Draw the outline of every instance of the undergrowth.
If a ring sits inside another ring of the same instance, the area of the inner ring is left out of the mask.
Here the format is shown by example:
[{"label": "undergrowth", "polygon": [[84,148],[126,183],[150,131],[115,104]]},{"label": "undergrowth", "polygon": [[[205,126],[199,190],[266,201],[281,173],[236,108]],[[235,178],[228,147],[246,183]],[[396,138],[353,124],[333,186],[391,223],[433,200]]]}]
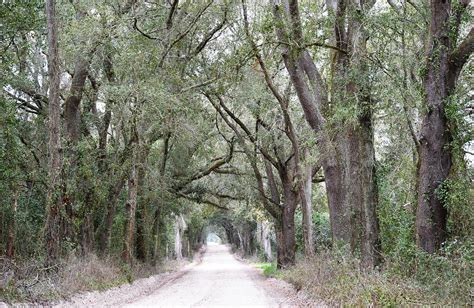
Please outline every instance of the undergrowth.
[{"label": "undergrowth", "polygon": [[104,290],[131,282],[136,279],[146,277],[161,272],[174,269],[177,264],[169,264],[154,266],[138,263],[132,267],[124,265],[120,260],[112,258],[100,258],[95,255],[90,255],[86,257],[70,257],[59,262],[53,266],[45,267],[43,262],[36,260],[30,260],[17,264],[7,259],[0,259],[0,300],[8,303],[25,302],[40,304],[47,304],[60,299],[66,299],[78,293],[87,291]]},{"label": "undergrowth", "polygon": [[361,271],[359,261],[343,253],[336,253],[327,251],[318,253],[314,258],[300,260],[293,268],[282,271],[280,277],[291,283],[299,290],[303,290],[316,299],[325,301],[328,305],[369,306],[382,306],[445,305],[468,306],[472,304],[472,282],[473,264],[469,253],[455,258],[444,256],[432,256],[415,250],[410,258],[405,258],[403,262],[387,259],[380,270],[369,272]]},{"label": "undergrowth", "polygon": [[263,274],[268,277],[277,277],[279,273],[277,270],[277,268],[276,263],[257,263],[253,265],[255,266],[255,267],[263,270]]}]

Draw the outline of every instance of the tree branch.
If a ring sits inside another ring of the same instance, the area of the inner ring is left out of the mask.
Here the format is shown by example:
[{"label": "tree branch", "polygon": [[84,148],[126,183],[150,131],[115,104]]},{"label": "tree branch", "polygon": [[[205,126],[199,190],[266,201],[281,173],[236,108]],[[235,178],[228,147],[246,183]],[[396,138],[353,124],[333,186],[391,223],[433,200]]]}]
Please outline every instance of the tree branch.
[{"label": "tree branch", "polygon": [[469,58],[474,51],[474,28],[473,26],[468,34],[453,53],[451,54],[450,59],[451,67],[454,71],[457,77],[462,69],[462,68]]},{"label": "tree branch", "polygon": [[173,22],[173,17],[176,10],[178,6],[179,2],[179,0],[174,0],[171,6],[170,13],[169,11],[168,17],[166,23],[166,29],[169,30],[171,29]]},{"label": "tree branch", "polygon": [[178,196],[194,202],[202,204],[207,204],[223,210],[228,210],[230,209],[210,200],[191,196],[178,191],[179,192],[173,192]]},{"label": "tree branch", "polygon": [[142,35],[147,38],[151,40],[158,40],[158,38],[154,37],[153,37],[150,35],[144,32],[139,28],[137,22],[138,24],[138,22],[137,18],[134,18],[133,28],[136,30]]},{"label": "tree branch", "polygon": [[232,159],[233,155],[234,148],[234,144],[231,142],[229,153],[225,156],[213,159],[207,166],[201,168],[192,175],[182,182],[176,185],[174,185],[173,189],[178,192],[184,188],[187,185],[192,182],[202,178],[210,174],[215,170],[227,163]]},{"label": "tree branch", "polygon": [[224,11],[224,16],[223,20],[207,33],[204,38],[195,49],[193,53],[194,56],[198,54],[203,50],[210,40],[214,37],[215,33],[216,33],[221,30],[227,21],[227,12],[228,14],[227,7],[226,7]]}]

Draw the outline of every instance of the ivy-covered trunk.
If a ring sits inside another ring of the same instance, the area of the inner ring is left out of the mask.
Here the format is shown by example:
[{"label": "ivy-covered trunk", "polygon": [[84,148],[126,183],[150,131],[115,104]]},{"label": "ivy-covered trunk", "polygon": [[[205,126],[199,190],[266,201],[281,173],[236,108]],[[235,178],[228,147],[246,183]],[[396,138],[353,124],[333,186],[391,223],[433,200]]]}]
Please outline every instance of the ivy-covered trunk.
[{"label": "ivy-covered trunk", "polygon": [[423,117],[419,140],[419,161],[417,171],[418,204],[416,214],[416,236],[418,247],[429,253],[435,253],[446,239],[447,233],[446,227],[448,212],[444,201],[447,193],[446,181],[449,175],[452,164],[452,142],[453,138],[446,112],[450,100],[456,86],[457,79],[464,65],[474,50],[474,28],[472,28],[466,38],[456,47],[457,40],[462,15],[470,1],[463,0],[453,4],[448,0],[431,0],[431,19],[429,29],[429,37],[426,48],[426,66],[423,73],[424,103],[426,107],[426,112]]},{"label": "ivy-covered trunk", "polygon": [[62,202],[60,197],[61,185],[61,179],[60,177],[62,165],[60,136],[60,124],[61,114],[59,94],[60,79],[57,34],[57,28],[55,0],[46,0],[46,8],[48,35],[48,64],[49,86],[48,115],[48,152],[49,156],[48,165],[48,177],[49,181],[47,197],[47,207],[46,211],[47,215],[45,226],[45,239],[47,262],[51,263],[59,257],[62,237],[61,232],[61,228],[63,211],[61,210]]}]

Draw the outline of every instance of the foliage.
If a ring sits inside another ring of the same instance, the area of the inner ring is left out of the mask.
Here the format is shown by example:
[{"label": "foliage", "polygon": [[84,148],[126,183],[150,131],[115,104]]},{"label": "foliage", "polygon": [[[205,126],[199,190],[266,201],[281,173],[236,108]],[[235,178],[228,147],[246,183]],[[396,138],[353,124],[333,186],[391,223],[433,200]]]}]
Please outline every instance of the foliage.
[{"label": "foliage", "polygon": [[[284,20],[276,21],[267,2],[249,1],[249,34],[243,21],[241,1],[181,1],[173,14],[170,2],[136,1],[128,8],[127,1],[57,0],[61,81],[61,154],[64,166],[61,175],[61,197],[67,216],[59,239],[66,252],[46,271],[44,241],[48,180],[48,80],[46,22],[43,0],[4,1],[0,7],[0,111],[0,252],[2,263],[9,241],[13,241],[15,278],[0,294],[5,300],[46,300],[86,290],[104,289],[155,272],[178,254],[175,249],[177,216],[184,218],[187,227],[181,235],[182,245],[197,249],[211,231],[243,254],[264,257],[266,252],[256,233],[263,221],[273,228],[277,219],[263,206],[271,192],[265,165],[269,155],[281,166],[294,158],[294,142],[300,153],[301,166],[310,164],[319,170],[324,153],[319,135],[309,128],[280,50],[292,42],[279,42],[274,34],[277,26],[289,27]],[[316,257],[300,261],[293,269],[278,273],[275,263],[258,263],[266,276],[282,277],[331,304],[395,306],[421,304],[469,304],[469,276],[473,265],[474,198],[472,153],[472,59],[460,73],[455,90],[444,105],[452,164],[448,179],[439,184],[436,195],[448,209],[448,238],[437,255],[424,254],[416,246],[417,173],[419,133],[426,106],[423,85],[428,63],[423,60],[431,11],[420,0],[376,5],[360,20],[368,37],[362,63],[354,64],[342,75],[335,72],[334,15],[323,1],[299,1],[304,47],[312,57],[330,94],[328,103],[322,110],[331,140],[357,123],[368,107],[347,95],[349,84],[360,88],[371,104],[371,123],[374,134],[378,203],[377,214],[384,263],[374,272],[360,272],[358,260],[333,246],[325,184],[312,184],[312,224]],[[81,63],[87,67],[78,105],[80,137],[74,144],[67,137],[66,101],[75,93],[72,82]],[[260,55],[273,86],[284,97],[297,140],[291,140],[284,114],[255,55]],[[467,10],[461,15],[458,34],[451,25],[450,37],[457,44],[469,30],[473,14]],[[302,212],[299,205],[295,215],[297,252],[303,254]],[[131,238],[132,261],[119,260]],[[132,169],[137,171],[137,197],[131,196]],[[272,228],[267,240],[275,252],[275,232]],[[315,182],[324,181],[324,171],[319,171],[312,177]],[[259,190],[255,167],[261,174],[264,192]],[[282,183],[275,172],[278,196],[282,197]],[[292,189],[296,190],[301,179],[295,176]],[[189,259],[193,253],[191,249],[182,253]],[[129,209],[134,200],[137,206],[134,212]],[[125,233],[131,225],[132,237]]]},{"label": "foliage", "polygon": [[[442,305],[470,305],[470,271],[472,271],[472,261],[466,260],[462,257],[451,259],[444,257],[432,256],[418,252],[414,259],[413,267],[407,264],[405,259],[396,265],[389,261],[383,266],[387,269],[383,271],[366,272],[359,270],[360,262],[344,252],[324,251],[319,253],[313,258],[301,260],[295,267],[284,271],[279,274],[284,279],[295,285],[298,290],[303,290],[316,300],[332,305],[366,306],[370,305],[383,306]],[[414,272],[408,274],[407,268],[411,268]],[[472,252],[465,251],[465,256],[469,256]],[[403,272],[396,271],[395,268],[400,268]]]}]

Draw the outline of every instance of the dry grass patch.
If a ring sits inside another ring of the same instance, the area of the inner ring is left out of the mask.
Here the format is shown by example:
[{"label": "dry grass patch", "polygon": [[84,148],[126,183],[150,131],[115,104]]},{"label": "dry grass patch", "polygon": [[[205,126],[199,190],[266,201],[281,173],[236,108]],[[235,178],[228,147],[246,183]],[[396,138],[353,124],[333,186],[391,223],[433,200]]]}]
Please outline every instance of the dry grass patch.
[{"label": "dry grass patch", "polygon": [[[37,260],[30,260],[21,264],[16,264],[9,260],[0,258],[0,300],[8,303],[19,302],[25,302],[41,304],[46,304],[61,299],[66,299],[78,293],[97,290],[101,291],[133,281],[138,278],[142,278],[166,271],[173,271],[182,266],[185,261],[172,261],[154,266],[146,264],[137,263],[132,267],[125,265],[117,259],[111,257],[101,258],[92,254],[85,257],[72,256],[59,262],[53,266],[45,267],[44,262]],[[1,279],[4,275],[8,279]]]},{"label": "dry grass patch", "polygon": [[291,283],[299,290],[303,290],[316,300],[322,300],[330,305],[366,306],[371,305],[379,306],[418,305],[469,305],[470,301],[469,288],[469,274],[461,272],[462,269],[451,268],[456,279],[449,281],[438,281],[443,275],[436,275],[436,271],[433,271],[433,279],[432,284],[423,283],[412,277],[404,277],[390,272],[389,265],[385,264],[385,269],[381,271],[367,272],[360,271],[358,260],[345,256],[335,257],[332,253],[324,252],[311,259],[300,260],[295,267],[281,272],[281,277]]}]

